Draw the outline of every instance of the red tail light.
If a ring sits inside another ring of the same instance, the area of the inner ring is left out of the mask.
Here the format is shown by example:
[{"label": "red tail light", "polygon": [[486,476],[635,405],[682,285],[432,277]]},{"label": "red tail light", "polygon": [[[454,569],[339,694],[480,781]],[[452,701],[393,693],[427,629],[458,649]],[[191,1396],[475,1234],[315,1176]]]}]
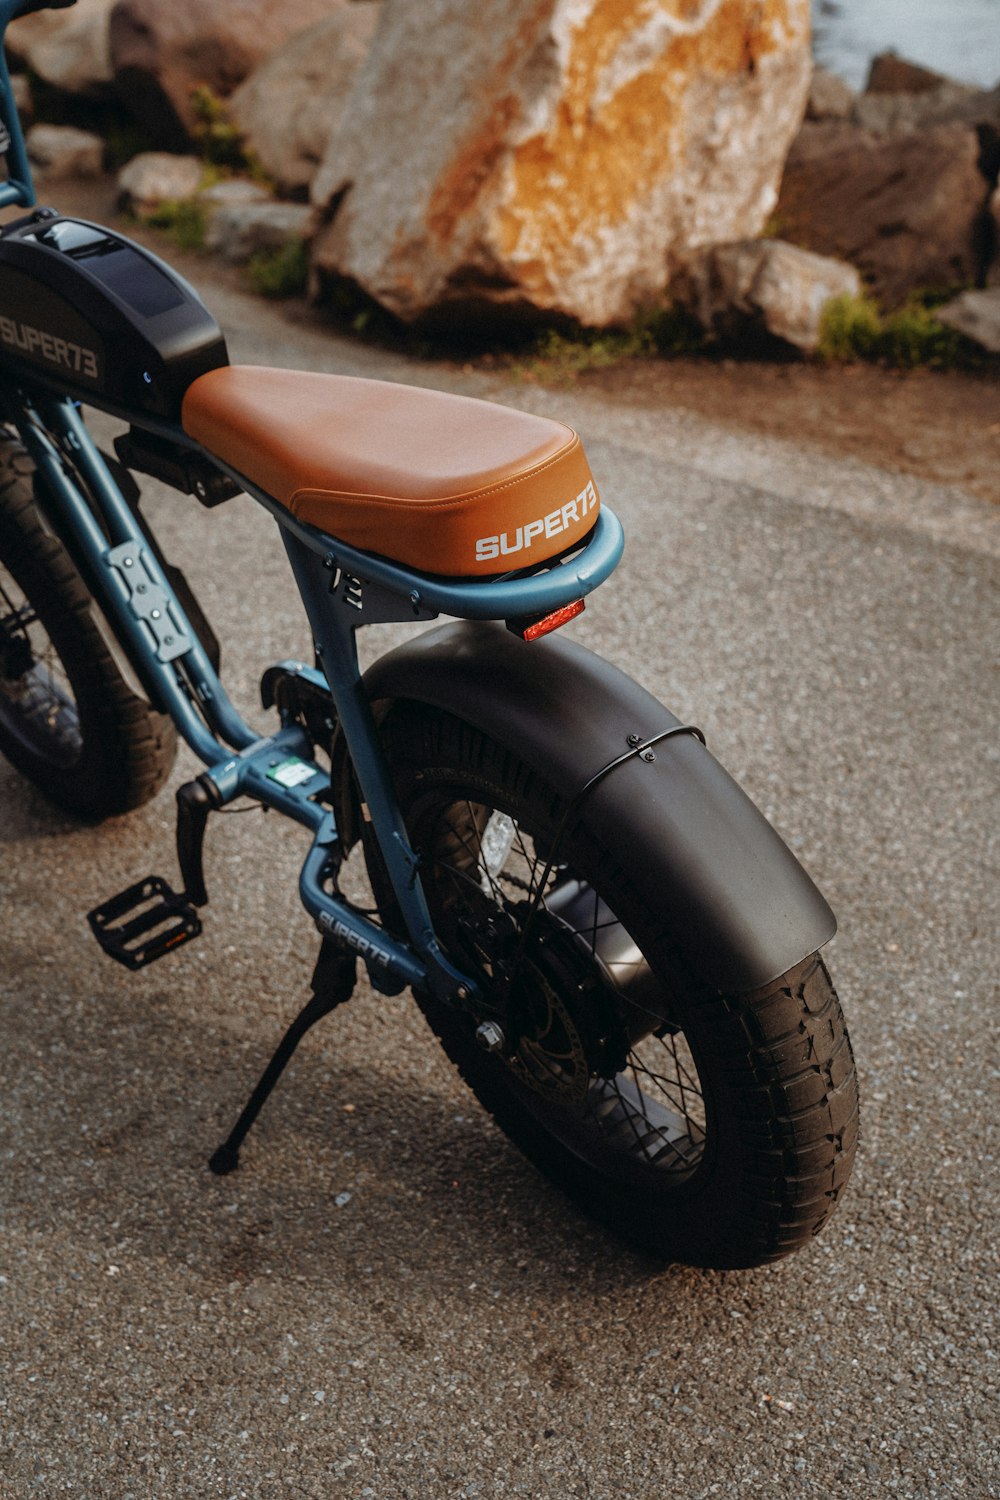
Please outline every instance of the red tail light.
[{"label": "red tail light", "polygon": [[585,607],[585,600],[578,599],[540,618],[532,620],[507,620],[507,629],[529,643],[557,629],[582,613]]}]

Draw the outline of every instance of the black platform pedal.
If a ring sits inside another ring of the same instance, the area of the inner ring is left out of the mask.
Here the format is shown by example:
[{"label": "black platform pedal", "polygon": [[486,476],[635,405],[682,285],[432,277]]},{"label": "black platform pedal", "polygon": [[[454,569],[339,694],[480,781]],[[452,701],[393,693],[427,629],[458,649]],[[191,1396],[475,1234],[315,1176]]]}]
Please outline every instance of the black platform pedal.
[{"label": "black platform pedal", "polygon": [[137,970],[157,960],[200,934],[203,927],[194,908],[183,894],[177,894],[163,877],[151,875],[97,907],[88,914],[88,920],[95,937],[105,953],[131,970]]}]

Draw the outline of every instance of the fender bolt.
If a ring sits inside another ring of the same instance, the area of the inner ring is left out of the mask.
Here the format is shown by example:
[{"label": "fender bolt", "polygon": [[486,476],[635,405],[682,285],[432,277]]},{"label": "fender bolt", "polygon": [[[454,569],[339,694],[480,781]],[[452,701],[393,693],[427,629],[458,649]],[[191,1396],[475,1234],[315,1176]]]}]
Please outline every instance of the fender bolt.
[{"label": "fender bolt", "polygon": [[648,749],[642,753],[641,758],[647,763],[655,761],[655,753],[650,749]]},{"label": "fender bolt", "polygon": [[627,741],[626,741],[630,748],[637,748],[641,742],[641,738],[638,734],[632,733],[627,736]]},{"label": "fender bolt", "polygon": [[505,1043],[504,1033],[498,1024],[492,1021],[488,1021],[481,1024],[477,1029],[475,1034],[478,1042],[487,1052],[496,1052],[502,1049]]}]

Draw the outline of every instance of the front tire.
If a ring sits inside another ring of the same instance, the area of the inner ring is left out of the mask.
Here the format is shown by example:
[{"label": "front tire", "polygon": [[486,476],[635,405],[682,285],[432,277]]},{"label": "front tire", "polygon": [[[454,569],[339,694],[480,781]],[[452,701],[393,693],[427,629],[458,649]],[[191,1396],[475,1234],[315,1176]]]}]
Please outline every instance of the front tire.
[{"label": "front tire", "polygon": [[35,470],[22,446],[8,440],[0,445],[0,751],[54,803],[80,817],[98,819],[132,810],[152,798],[169,774],[177,747],[173,724],[129,688],[94,614],[92,598],[61,543],[44,526],[34,498]]},{"label": "front tire", "polygon": [[[811,1239],[828,1220],[849,1176],[857,1139],[858,1110],[855,1068],[840,1006],[822,961],[814,954],[760,991],[733,996],[709,992],[691,976],[678,982],[675,953],[657,904],[658,872],[623,870],[587,827],[585,808],[561,829],[567,806],[558,793],[508,749],[458,719],[419,704],[395,704],[382,725],[387,754],[438,933],[454,962],[475,978],[488,1003],[479,1018],[418,994],[424,1013],[465,1080],[511,1139],[584,1210],[639,1247],[670,1259],[711,1267],[746,1267],[777,1259]],[[488,1053],[476,1039],[477,1021],[503,1015],[504,1052]]]}]

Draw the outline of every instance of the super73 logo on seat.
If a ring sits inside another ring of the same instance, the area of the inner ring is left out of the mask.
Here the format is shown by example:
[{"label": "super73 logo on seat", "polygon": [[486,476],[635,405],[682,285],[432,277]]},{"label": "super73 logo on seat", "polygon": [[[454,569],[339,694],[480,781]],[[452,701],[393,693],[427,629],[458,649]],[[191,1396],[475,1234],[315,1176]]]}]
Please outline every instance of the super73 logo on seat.
[{"label": "super73 logo on seat", "polygon": [[30,358],[37,358],[95,381],[100,378],[99,357],[94,350],[0,314],[0,341]]},{"label": "super73 logo on seat", "polygon": [[545,516],[517,527],[513,534],[506,532],[476,540],[476,562],[486,561],[502,555],[507,556],[530,548],[535,538],[543,536],[550,538],[570,528],[574,523],[578,523],[597,507],[598,499],[594,484],[590,480],[585,488],[573,499]]}]

